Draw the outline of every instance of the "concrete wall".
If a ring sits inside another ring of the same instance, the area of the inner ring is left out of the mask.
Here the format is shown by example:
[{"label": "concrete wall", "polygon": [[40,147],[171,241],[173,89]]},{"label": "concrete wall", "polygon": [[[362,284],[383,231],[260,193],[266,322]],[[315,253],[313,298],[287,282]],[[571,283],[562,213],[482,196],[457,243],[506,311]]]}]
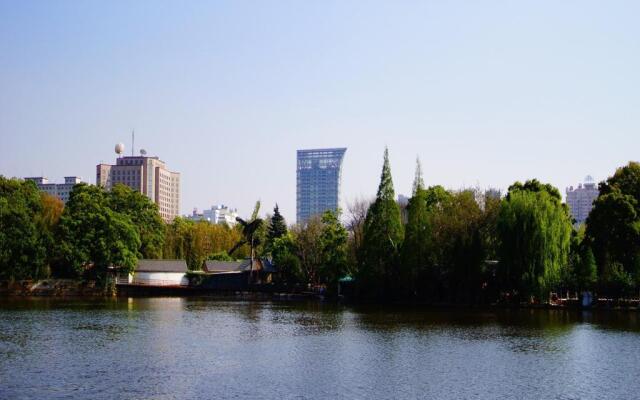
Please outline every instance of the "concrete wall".
[{"label": "concrete wall", "polygon": [[132,284],[163,286],[173,286],[178,285],[187,286],[189,283],[185,273],[169,272],[135,272],[133,278]]}]

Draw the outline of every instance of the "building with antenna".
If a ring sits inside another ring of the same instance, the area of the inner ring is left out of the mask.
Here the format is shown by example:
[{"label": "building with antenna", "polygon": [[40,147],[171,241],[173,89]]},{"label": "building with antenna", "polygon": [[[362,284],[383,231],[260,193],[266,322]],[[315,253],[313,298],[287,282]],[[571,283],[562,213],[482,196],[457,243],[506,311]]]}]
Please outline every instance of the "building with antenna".
[{"label": "building with antenna", "polygon": [[593,206],[593,202],[599,196],[599,191],[595,182],[591,176],[587,176],[583,183],[579,183],[577,189],[572,186],[566,189],[566,201],[570,209],[572,217],[573,217],[577,225],[585,223],[588,216]]},{"label": "building with antenna", "polygon": [[180,205],[180,174],[168,170],[164,161],[155,156],[151,157],[147,156],[145,150],[140,150],[140,156],[121,156],[124,152],[124,145],[120,143],[114,148],[117,155],[116,164],[97,164],[96,169],[96,184],[110,190],[115,184],[123,184],[142,193],[158,205],[160,214],[166,222],[170,222],[179,215]]}]

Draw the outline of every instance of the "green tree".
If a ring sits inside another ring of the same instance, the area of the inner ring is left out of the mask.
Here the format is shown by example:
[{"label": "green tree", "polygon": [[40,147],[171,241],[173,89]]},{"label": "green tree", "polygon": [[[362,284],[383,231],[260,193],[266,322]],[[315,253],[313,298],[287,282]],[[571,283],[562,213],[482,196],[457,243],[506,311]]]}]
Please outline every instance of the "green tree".
[{"label": "green tree", "polygon": [[145,195],[122,184],[116,184],[109,193],[109,206],[114,211],[128,216],[134,224],[140,238],[141,243],[140,252],[143,258],[160,258],[162,254],[162,250],[165,238],[165,226],[158,210],[158,205],[153,202]]},{"label": "green tree", "polygon": [[65,204],[57,197],[41,192],[40,195],[42,206],[40,212],[36,214],[35,219],[36,226],[42,238],[42,242],[47,250],[45,259],[44,276],[48,276],[56,269],[58,261],[54,250],[56,242],[56,238],[55,233]]},{"label": "green tree", "polygon": [[288,233],[286,222],[283,216],[280,214],[278,204],[276,204],[274,208],[274,213],[270,220],[266,236],[267,236],[266,240],[267,250],[269,252],[272,246],[275,239],[280,238]]},{"label": "green tree", "polygon": [[640,282],[640,164],[636,162],[631,162],[627,165],[617,169],[614,175],[599,185],[599,195],[587,220],[586,236],[592,248],[598,267],[598,274],[601,279],[601,289],[612,294],[618,294],[626,291],[621,289],[626,285],[627,277],[631,277],[634,286],[638,286]]},{"label": "green tree", "polygon": [[319,271],[319,279],[321,283],[325,284],[328,296],[337,296],[339,280],[348,272],[348,234],[346,230],[339,220],[339,212],[328,210],[323,213],[321,221],[322,223],[322,232],[320,237],[321,249],[321,259]]},{"label": "green tree", "polygon": [[577,230],[573,230],[571,237],[570,251],[568,265],[563,271],[562,279],[562,284],[564,288],[574,290],[578,292],[593,290],[597,282],[597,267],[594,255],[588,240],[585,236],[585,226],[581,225]]},{"label": "green tree", "polygon": [[38,190],[33,182],[14,179],[6,179],[0,175],[0,279],[36,279],[46,276],[47,242],[40,225],[36,223],[43,210],[41,198]]},{"label": "green tree", "polygon": [[230,257],[226,251],[219,251],[209,255],[208,260],[225,261],[234,261],[234,260],[231,256]]},{"label": "green tree", "polygon": [[300,261],[296,254],[296,247],[292,234],[288,232],[280,237],[275,238],[272,244],[272,256],[273,262],[279,273],[280,282],[288,286],[293,286],[303,282],[304,278]]},{"label": "green tree", "polygon": [[171,223],[165,225],[165,239],[162,252],[162,258],[169,259],[186,259],[186,258],[191,246],[192,236],[192,231],[194,222],[181,217],[176,217]]},{"label": "green tree", "polygon": [[597,282],[597,267],[595,257],[591,248],[589,245],[583,242],[580,248],[580,256],[579,261],[576,265],[575,273],[576,279],[576,288],[578,291],[589,290],[593,290]]},{"label": "green tree", "polygon": [[385,149],[383,166],[379,188],[374,203],[370,206],[365,221],[362,250],[359,264],[358,285],[360,293],[367,297],[379,297],[397,290],[399,277],[398,265],[399,261],[399,253],[404,235],[399,206],[395,200],[395,196],[389,162],[388,149]]},{"label": "green tree", "polygon": [[[240,230],[231,228],[225,224],[213,224],[206,221],[198,221],[190,226],[186,239],[187,246],[185,254],[185,259],[190,270],[201,270],[204,262],[217,254],[225,253],[229,258],[238,257],[243,257],[246,253],[242,251],[236,251],[227,254],[227,250],[242,241],[242,234]],[[240,250],[243,246],[235,247]]]},{"label": "green tree", "polygon": [[322,263],[322,251],[321,238],[323,225],[320,217],[316,215],[310,218],[302,224],[298,224],[294,226],[292,231],[297,256],[300,261],[301,268],[304,281],[315,285],[320,283],[318,273]]},{"label": "green tree", "polygon": [[419,281],[419,278],[426,275],[429,263],[429,248],[431,232],[429,218],[427,199],[427,192],[425,188],[422,176],[422,172],[419,160],[416,161],[416,171],[413,186],[413,193],[407,207],[407,223],[405,229],[405,236],[401,253],[401,291],[407,296],[414,296],[417,289],[416,285]]},{"label": "green tree", "polygon": [[435,206],[431,208],[429,217],[432,233],[429,241],[430,275],[431,282],[427,282],[426,286],[430,291],[427,296],[441,301],[470,303],[478,300],[482,283],[485,253],[480,234],[484,221],[484,216],[481,208],[476,199],[476,192],[472,190],[463,190],[458,192],[451,193]]},{"label": "green tree", "polygon": [[428,210],[431,211],[442,208],[450,202],[452,197],[451,193],[449,192],[443,187],[439,185],[435,185],[437,186],[432,186],[427,189],[425,195]]},{"label": "green tree", "polygon": [[195,222],[178,217],[165,226],[165,239],[162,251],[162,257],[168,259],[185,259],[189,270],[200,270],[204,261],[208,259],[221,259],[217,257],[233,259],[248,257],[248,246],[240,245],[234,252],[232,257],[226,252],[243,239],[241,227],[230,227],[225,224],[213,224],[206,221]]},{"label": "green tree", "polygon": [[73,276],[82,276],[101,279],[105,277],[109,267],[114,266],[126,272],[132,270],[137,263],[138,251],[140,247],[140,239],[137,231],[129,216],[111,209],[109,196],[101,187],[84,184],[80,184],[75,186],[60,218],[58,229],[59,244],[58,248],[62,261],[68,266],[67,273]]},{"label": "green tree", "polygon": [[560,192],[557,188],[550,184],[543,184],[536,179],[528,180],[523,184],[520,182],[516,182],[508,188],[507,199],[513,193],[521,191],[533,192],[534,193],[545,192],[553,198],[561,202],[562,198]]},{"label": "green tree", "polygon": [[524,296],[537,296],[540,300],[553,287],[560,283],[563,268],[567,265],[572,227],[567,209],[561,202],[557,189],[538,183],[534,180],[522,185],[513,185],[502,203],[497,226],[501,244],[500,249],[500,267],[498,271],[502,288]]},{"label": "green tree", "polygon": [[[599,188],[600,195],[605,195],[617,190],[624,194],[631,196],[640,202],[640,163],[638,162],[630,162],[626,165],[618,168],[614,174],[604,182],[600,183]],[[638,203],[637,207],[637,211],[640,211],[640,203]]]},{"label": "green tree", "polygon": [[602,290],[606,293],[616,298],[622,298],[626,296],[631,295],[635,284],[634,280],[631,274],[627,272],[622,264],[617,262],[609,262],[605,266],[600,284]]}]

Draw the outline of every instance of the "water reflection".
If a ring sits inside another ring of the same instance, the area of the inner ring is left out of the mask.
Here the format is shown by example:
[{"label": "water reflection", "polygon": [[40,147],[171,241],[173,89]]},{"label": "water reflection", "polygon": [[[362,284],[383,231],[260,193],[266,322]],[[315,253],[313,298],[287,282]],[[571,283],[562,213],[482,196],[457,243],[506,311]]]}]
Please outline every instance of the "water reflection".
[{"label": "water reflection", "polygon": [[103,300],[15,299],[0,301],[0,398],[36,398],[151,399],[162,398],[408,398],[631,398],[640,388],[633,374],[640,345],[637,313],[623,312],[579,312],[559,310],[443,310],[389,307],[350,307],[318,303],[256,302],[170,297],[166,298],[127,298]]}]

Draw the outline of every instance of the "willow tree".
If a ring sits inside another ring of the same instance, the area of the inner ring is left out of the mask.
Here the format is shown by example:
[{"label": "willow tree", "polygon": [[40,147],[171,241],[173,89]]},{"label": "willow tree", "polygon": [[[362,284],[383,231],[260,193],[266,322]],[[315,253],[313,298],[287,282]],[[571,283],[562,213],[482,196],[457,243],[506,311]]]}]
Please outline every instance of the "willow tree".
[{"label": "willow tree", "polygon": [[516,184],[511,187],[507,196],[502,203],[497,223],[497,228],[500,239],[500,265],[498,273],[502,288],[524,296],[537,296],[542,299],[550,289],[559,284],[561,277],[561,269],[566,267],[569,253],[572,225],[566,206],[561,203],[557,190],[549,185],[541,185],[535,181],[529,181],[524,185]]},{"label": "willow tree", "polygon": [[395,196],[388,156],[388,149],[385,149],[381,178],[375,201],[368,209],[363,232],[363,243],[359,262],[358,285],[360,294],[366,297],[378,297],[389,293],[393,290],[398,288],[399,272],[399,253],[404,235],[404,228],[401,221],[400,209],[395,200]]}]

